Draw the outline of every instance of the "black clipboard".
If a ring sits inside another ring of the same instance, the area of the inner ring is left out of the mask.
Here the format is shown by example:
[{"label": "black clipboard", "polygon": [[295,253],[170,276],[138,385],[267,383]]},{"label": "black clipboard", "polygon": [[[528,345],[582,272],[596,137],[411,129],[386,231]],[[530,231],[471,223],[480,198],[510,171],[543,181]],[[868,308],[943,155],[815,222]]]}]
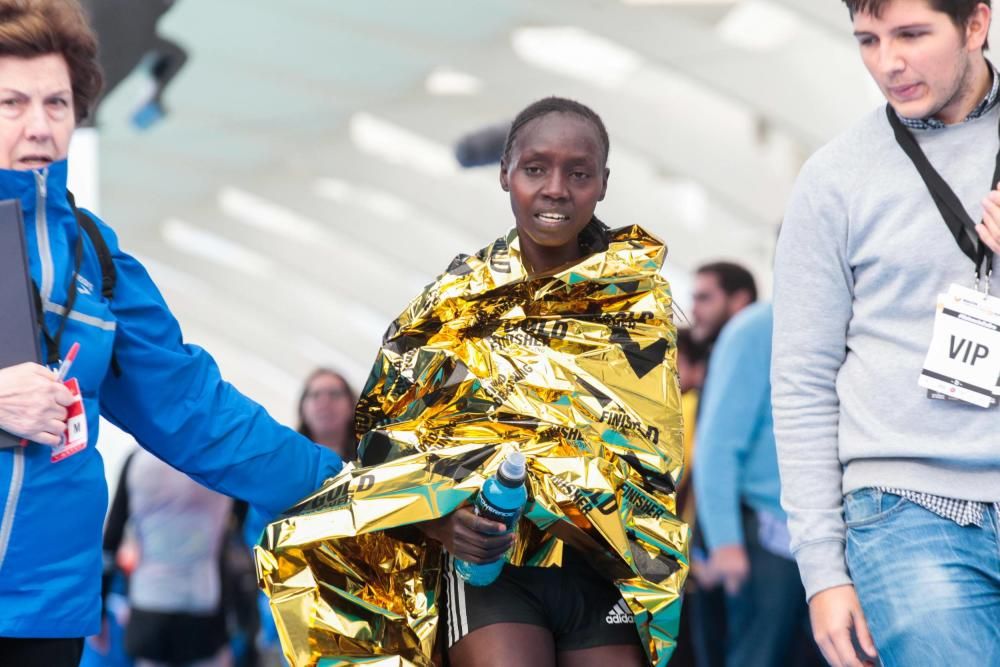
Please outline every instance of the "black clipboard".
[{"label": "black clipboard", "polygon": [[[31,282],[20,202],[15,199],[0,201],[0,369],[28,362],[42,363],[39,336],[38,314]],[[0,448],[19,446],[20,438],[0,430]]]}]

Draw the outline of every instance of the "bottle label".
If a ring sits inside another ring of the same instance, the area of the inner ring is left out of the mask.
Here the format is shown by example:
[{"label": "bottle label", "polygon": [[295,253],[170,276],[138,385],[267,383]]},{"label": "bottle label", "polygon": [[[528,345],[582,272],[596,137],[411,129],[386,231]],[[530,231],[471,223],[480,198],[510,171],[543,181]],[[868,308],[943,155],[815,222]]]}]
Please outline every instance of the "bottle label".
[{"label": "bottle label", "polygon": [[498,508],[487,500],[481,492],[477,497],[475,505],[475,511],[477,515],[492,521],[503,523],[509,530],[513,529],[521,514],[522,508],[517,508],[509,510]]}]

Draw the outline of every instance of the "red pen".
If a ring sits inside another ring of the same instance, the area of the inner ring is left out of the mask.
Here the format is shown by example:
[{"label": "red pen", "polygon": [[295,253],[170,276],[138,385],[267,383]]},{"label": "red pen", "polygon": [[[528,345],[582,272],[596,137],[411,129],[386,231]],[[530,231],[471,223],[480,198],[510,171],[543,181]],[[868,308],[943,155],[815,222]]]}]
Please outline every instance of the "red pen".
[{"label": "red pen", "polygon": [[[76,357],[80,347],[79,342],[74,342],[71,346],[66,356],[61,363],[57,371],[56,382],[63,382],[70,368]],[[27,446],[28,442],[26,438],[21,440],[20,445],[23,447]]]},{"label": "red pen", "polygon": [[66,356],[58,368],[56,381],[62,382],[65,378],[78,353],[80,346],[78,342],[74,342],[70,348]]}]

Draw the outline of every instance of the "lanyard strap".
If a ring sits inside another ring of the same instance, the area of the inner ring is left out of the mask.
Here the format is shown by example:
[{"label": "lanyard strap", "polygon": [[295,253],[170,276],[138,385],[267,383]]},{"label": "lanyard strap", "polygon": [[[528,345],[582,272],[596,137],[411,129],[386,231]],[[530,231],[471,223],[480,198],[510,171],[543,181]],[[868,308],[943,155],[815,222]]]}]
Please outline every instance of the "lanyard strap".
[{"label": "lanyard strap", "polygon": [[[905,127],[892,107],[887,104],[886,113],[897,142],[910,159],[921,177],[941,215],[962,252],[975,264],[977,280],[988,279],[992,267],[993,253],[980,239],[973,240],[969,233],[974,233],[975,224],[971,219],[955,193],[931,164],[909,129]],[[998,150],[993,177],[990,186],[990,190],[996,187],[1000,178],[1000,150]],[[1000,126],[998,126],[998,136],[1000,136]]]},{"label": "lanyard strap", "polygon": [[[68,319],[76,301],[78,290],[77,280],[82,262],[83,248],[83,231],[78,220],[77,228],[78,233],[74,253],[74,268],[67,287],[67,298],[64,311],[54,334],[50,332],[45,321],[44,304],[39,290],[33,279],[31,282],[36,308],[39,326],[44,338],[46,349],[46,363],[51,366],[59,363],[60,359],[59,352],[62,338]],[[75,205],[73,205],[74,213],[76,213]]]}]

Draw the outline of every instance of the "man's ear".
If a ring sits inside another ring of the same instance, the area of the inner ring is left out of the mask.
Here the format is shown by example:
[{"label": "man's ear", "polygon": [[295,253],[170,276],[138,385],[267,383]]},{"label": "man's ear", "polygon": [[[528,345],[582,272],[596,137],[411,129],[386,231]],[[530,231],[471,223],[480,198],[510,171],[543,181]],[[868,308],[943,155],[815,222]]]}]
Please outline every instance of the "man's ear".
[{"label": "man's ear", "polygon": [[750,291],[743,289],[736,291],[730,298],[731,312],[733,315],[753,303],[752,297]]},{"label": "man's ear", "polygon": [[982,50],[985,45],[987,40],[991,22],[991,8],[982,2],[979,2],[967,22],[965,27],[966,47],[970,52],[978,52]]},{"label": "man's ear", "polygon": [[507,171],[508,167],[507,160],[504,158],[502,158],[500,164],[500,182],[502,190],[506,192],[510,192],[509,185],[509,180]]}]

